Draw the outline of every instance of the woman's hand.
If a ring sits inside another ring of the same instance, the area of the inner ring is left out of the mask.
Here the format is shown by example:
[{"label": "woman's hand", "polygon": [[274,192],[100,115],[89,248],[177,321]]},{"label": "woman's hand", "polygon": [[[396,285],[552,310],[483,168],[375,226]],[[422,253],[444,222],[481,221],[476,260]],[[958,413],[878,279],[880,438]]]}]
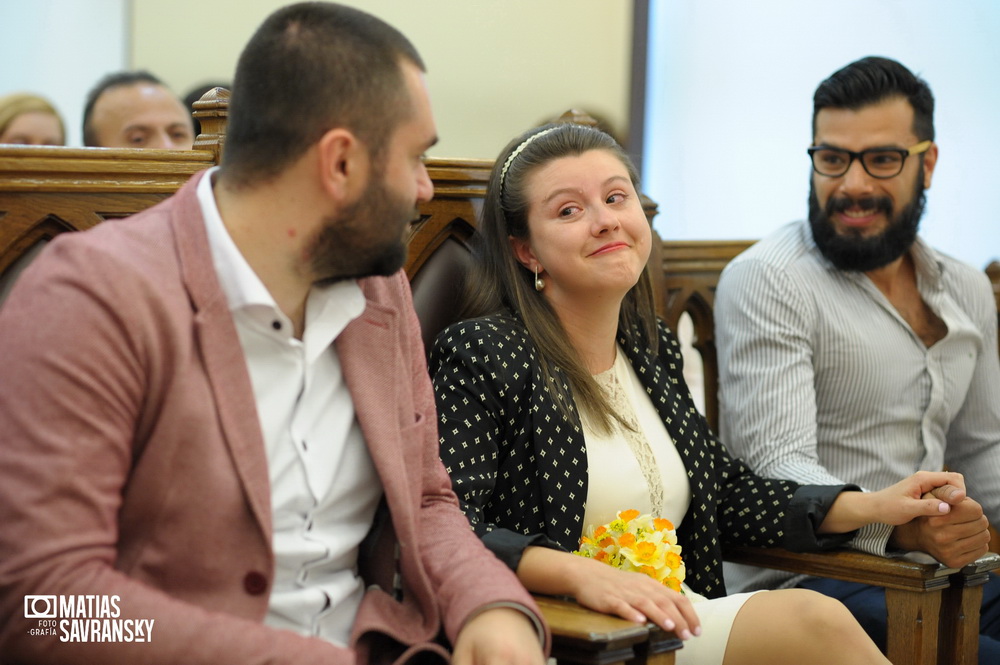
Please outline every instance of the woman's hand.
[{"label": "woman's hand", "polygon": [[820,533],[841,533],[854,530],[871,523],[882,523],[895,526],[907,523],[918,517],[947,515],[953,506],[962,502],[966,496],[964,480],[961,474],[952,472],[935,472],[921,471],[887,488],[876,492],[842,492],[833,505],[819,529]]},{"label": "woman's hand", "polygon": [[588,559],[582,561],[595,564],[575,596],[578,603],[593,610],[614,615],[640,623],[650,621],[670,631],[675,631],[678,637],[685,640],[701,632],[699,620],[692,604],[686,596],[670,589],[644,574],[625,571]]},{"label": "woman's hand", "polygon": [[917,517],[946,515],[951,511],[951,507],[960,503],[967,497],[964,478],[961,474],[952,472],[931,472],[921,471],[883,490],[870,493],[877,501],[874,508],[875,521],[896,526],[908,522]]},{"label": "woman's hand", "polygon": [[701,634],[700,622],[689,599],[643,574],[623,571],[591,559],[542,547],[530,547],[525,550],[517,571],[518,577],[529,591],[554,595],[567,595],[573,597],[580,605],[599,612],[611,614],[639,623],[652,622],[666,630],[673,631],[683,640]]}]

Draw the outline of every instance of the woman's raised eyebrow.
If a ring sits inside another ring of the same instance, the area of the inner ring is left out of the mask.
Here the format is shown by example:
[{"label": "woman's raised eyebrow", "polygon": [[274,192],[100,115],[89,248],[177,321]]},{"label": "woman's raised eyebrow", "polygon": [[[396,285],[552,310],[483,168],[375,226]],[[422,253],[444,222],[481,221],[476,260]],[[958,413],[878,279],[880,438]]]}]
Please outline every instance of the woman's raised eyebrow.
[{"label": "woman's raised eyebrow", "polygon": [[[547,203],[556,197],[564,193],[571,192],[576,192],[581,191],[576,187],[563,187],[552,192],[543,200],[543,204]],[[605,180],[603,184],[607,185],[615,181],[620,180],[627,183],[631,183],[631,181],[628,177],[621,175],[614,175]]]}]

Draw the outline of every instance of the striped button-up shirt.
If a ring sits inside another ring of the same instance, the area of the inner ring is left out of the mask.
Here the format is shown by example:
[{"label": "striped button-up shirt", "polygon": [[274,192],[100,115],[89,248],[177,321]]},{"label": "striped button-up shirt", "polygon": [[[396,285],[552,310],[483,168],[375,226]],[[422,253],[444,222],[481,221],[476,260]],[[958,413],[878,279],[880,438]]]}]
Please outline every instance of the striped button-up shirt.
[{"label": "striped button-up shirt", "polygon": [[[732,261],[720,278],[715,304],[723,440],[762,475],[818,484],[852,482],[870,490],[882,489],[919,470],[939,470],[944,466],[964,474],[970,496],[981,503],[991,523],[1000,520],[1000,363],[997,346],[997,312],[988,279],[983,272],[937,252],[918,239],[911,249],[922,299],[947,325],[948,335],[928,348],[864,273],[839,271],[818,252],[806,221],[785,226]],[[726,575],[732,589],[786,586],[795,582],[789,574],[730,566]],[[891,527],[875,523],[863,529],[852,543],[859,550],[885,555]]]}]

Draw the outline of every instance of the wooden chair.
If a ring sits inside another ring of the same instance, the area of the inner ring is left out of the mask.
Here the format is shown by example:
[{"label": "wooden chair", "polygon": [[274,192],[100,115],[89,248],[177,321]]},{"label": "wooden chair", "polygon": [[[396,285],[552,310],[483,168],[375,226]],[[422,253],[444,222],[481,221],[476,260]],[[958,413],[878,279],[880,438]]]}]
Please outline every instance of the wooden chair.
[{"label": "wooden chair", "polygon": [[[12,279],[14,270],[29,259],[41,244],[62,232],[85,229],[105,219],[129,216],[169,196],[195,172],[219,162],[224,143],[228,93],[216,88],[194,105],[204,129],[190,152],[0,146],[0,280]],[[491,164],[487,160],[429,160],[427,167],[435,184],[435,199],[421,207],[422,217],[410,228],[410,250],[406,268],[413,285],[415,303],[447,304],[458,285],[454,272],[448,272],[448,266],[467,257],[468,242],[475,227]],[[553,655],[562,663],[620,663],[669,665],[680,642],[671,634],[590,612],[561,599],[538,598],[554,635]],[[697,349],[712,362],[706,364],[706,378],[716,377],[711,313],[719,270],[748,242],[725,243],[655,243],[650,263],[655,287],[661,295],[657,311],[674,327],[682,311],[687,311],[695,321]],[[953,584],[940,602],[942,622],[954,628],[941,630],[943,653],[958,654],[941,662],[968,662],[965,646],[978,615],[977,588],[994,562],[988,561],[949,576]],[[815,574],[818,565],[830,576],[857,576],[862,566],[857,553],[843,552],[814,555],[797,555],[771,550],[744,551],[744,562]],[[917,593],[941,595],[937,588],[944,574],[931,568],[900,574],[899,562],[869,557],[889,567],[867,571],[874,576],[903,576]],[[931,628],[916,642],[922,645],[911,659],[893,662],[933,662]],[[920,609],[923,627],[937,626],[932,602]],[[446,326],[450,313],[443,307],[432,326]],[[646,200],[648,217],[656,216],[656,204]],[[705,393],[714,402],[714,382]],[[917,622],[909,610],[906,621]],[[729,555],[738,561],[741,552]],[[717,420],[717,406],[710,416]]]},{"label": "wooden chair", "polygon": [[[978,650],[978,620],[982,591],[988,572],[1000,566],[1000,556],[988,555],[960,571],[937,564],[916,563],[899,559],[889,559],[847,550],[818,553],[794,553],[781,549],[731,548],[724,553],[728,561],[797,573],[863,583],[885,588],[888,613],[888,635],[887,656],[894,664],[975,663]],[[668,241],[663,243],[662,255],[664,280],[661,293],[663,318],[672,329],[677,330],[682,314],[690,315],[694,330],[692,345],[701,355],[704,376],[706,416],[715,429],[718,424],[718,363],[715,346],[713,306],[720,272],[730,260],[751,245],[753,241]]]}]

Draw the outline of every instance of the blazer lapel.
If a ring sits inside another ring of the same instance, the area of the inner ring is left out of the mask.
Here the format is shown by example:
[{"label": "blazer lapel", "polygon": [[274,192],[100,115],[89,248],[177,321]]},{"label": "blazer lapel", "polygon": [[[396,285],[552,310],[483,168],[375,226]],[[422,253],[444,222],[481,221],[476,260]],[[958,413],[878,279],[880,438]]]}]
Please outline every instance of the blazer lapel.
[{"label": "blazer lapel", "polygon": [[368,300],[365,311],[345,328],[335,342],[345,381],[350,391],[356,415],[371,457],[381,480],[396,529],[400,530],[404,523],[412,523],[412,501],[407,498],[409,491],[402,446],[401,430],[413,424],[414,413],[400,413],[409,407],[400,396],[409,388],[410,376],[399,372],[407,372],[409,364],[401,361],[399,320],[395,312]]},{"label": "blazer lapel", "polygon": [[181,272],[191,298],[194,318],[194,331],[214,396],[222,431],[235,468],[241,480],[249,505],[259,524],[266,540],[270,542],[272,532],[269,475],[266,454],[252,386],[234,322],[216,274],[196,190],[200,175],[195,175],[173,198],[172,222],[175,232]]},{"label": "blazer lapel", "polygon": [[[583,521],[588,490],[588,461],[585,437],[579,419],[571,419],[553,409],[552,392],[536,389],[532,394],[530,435],[527,444],[532,446],[539,476],[549,481],[540,485],[544,490],[541,505],[544,515],[544,527],[547,535],[567,549],[576,550],[584,527]],[[557,370],[555,376],[568,394],[570,389],[562,372]],[[540,374],[536,368],[535,381],[538,386],[544,385]]]}]

